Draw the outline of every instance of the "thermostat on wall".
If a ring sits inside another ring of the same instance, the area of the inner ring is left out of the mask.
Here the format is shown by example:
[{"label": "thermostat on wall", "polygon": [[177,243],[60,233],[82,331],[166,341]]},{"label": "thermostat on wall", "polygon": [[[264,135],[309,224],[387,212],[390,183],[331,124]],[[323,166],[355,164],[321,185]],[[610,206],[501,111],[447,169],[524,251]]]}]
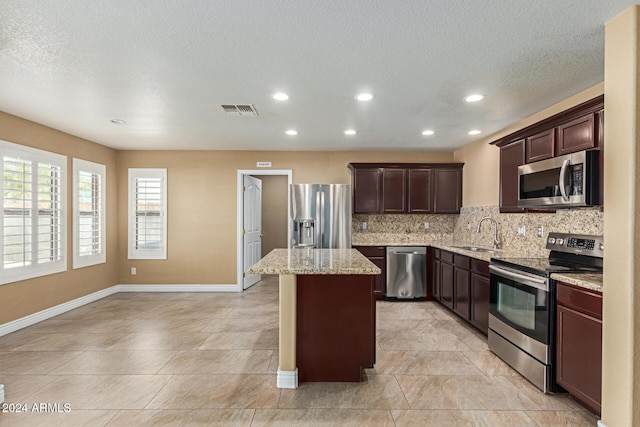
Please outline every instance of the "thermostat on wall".
[{"label": "thermostat on wall", "polygon": [[272,165],[272,163],[270,162],[257,162],[257,167],[271,167]]}]

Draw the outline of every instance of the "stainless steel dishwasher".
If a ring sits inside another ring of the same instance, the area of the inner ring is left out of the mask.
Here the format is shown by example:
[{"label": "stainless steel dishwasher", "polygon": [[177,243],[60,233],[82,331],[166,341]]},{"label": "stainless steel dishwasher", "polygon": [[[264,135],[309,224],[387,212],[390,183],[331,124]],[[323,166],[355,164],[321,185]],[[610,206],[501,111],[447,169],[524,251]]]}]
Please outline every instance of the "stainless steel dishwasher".
[{"label": "stainless steel dishwasher", "polygon": [[387,247],[387,280],[385,297],[403,299],[413,299],[426,297],[426,247]]}]

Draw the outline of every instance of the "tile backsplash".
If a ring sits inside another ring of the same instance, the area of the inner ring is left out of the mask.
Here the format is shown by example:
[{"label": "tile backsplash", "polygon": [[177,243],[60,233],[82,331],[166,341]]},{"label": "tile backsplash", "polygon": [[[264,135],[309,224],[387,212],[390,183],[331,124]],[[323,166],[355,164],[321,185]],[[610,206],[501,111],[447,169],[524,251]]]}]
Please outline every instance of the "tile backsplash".
[{"label": "tile backsplash", "polygon": [[[420,241],[450,241],[487,247],[493,247],[494,224],[490,221],[486,221],[482,224],[480,233],[476,232],[479,221],[484,217],[494,218],[498,225],[498,236],[501,241],[503,249],[533,256],[547,256],[548,252],[545,248],[546,238],[549,232],[569,232],[581,234],[603,235],[603,212],[598,208],[564,209],[551,213],[501,214],[498,206],[482,206],[480,207],[464,207],[459,215],[352,215],[352,232],[359,236],[372,238],[376,235],[382,243],[391,236],[402,236]],[[542,236],[537,235],[540,228]],[[362,226],[366,222],[366,229]]]}]

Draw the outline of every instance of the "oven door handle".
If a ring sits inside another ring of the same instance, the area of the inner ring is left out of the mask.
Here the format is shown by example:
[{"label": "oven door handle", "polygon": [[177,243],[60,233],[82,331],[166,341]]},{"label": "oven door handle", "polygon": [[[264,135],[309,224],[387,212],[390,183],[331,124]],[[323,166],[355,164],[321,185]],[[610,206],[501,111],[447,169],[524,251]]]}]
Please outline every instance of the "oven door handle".
[{"label": "oven door handle", "polygon": [[568,159],[563,161],[559,177],[559,188],[563,201],[569,202],[570,198],[567,192],[566,183],[567,172],[570,170],[568,168],[571,162]]},{"label": "oven door handle", "polygon": [[489,265],[489,270],[493,273],[504,278],[516,281],[524,284],[541,290],[547,291],[549,290],[548,279],[546,278],[532,277],[533,276],[518,273],[498,267],[493,265]]}]

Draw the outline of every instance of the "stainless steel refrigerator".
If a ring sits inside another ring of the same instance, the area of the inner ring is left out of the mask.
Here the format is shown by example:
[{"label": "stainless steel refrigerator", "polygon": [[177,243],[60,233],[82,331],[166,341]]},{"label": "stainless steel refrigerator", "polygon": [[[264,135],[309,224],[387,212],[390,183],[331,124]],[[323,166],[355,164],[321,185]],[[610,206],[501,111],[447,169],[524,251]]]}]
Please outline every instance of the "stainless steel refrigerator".
[{"label": "stainless steel refrigerator", "polygon": [[292,238],[289,244],[289,248],[302,248],[306,247],[321,248],[351,248],[351,186],[344,184],[291,184],[290,189],[290,211],[292,234]]}]

